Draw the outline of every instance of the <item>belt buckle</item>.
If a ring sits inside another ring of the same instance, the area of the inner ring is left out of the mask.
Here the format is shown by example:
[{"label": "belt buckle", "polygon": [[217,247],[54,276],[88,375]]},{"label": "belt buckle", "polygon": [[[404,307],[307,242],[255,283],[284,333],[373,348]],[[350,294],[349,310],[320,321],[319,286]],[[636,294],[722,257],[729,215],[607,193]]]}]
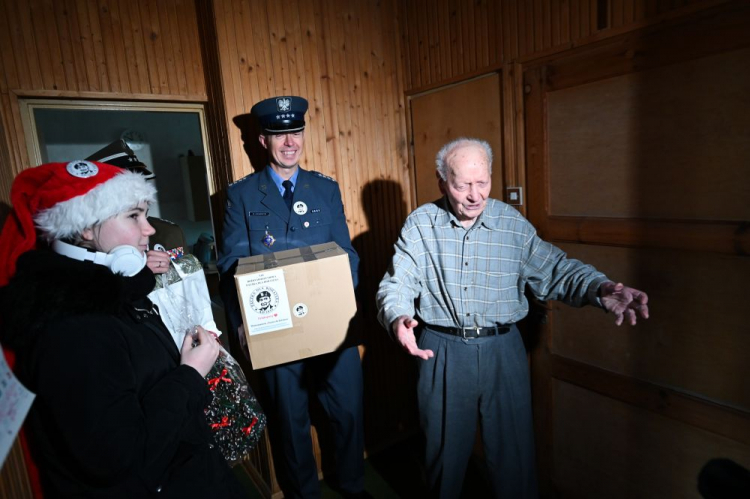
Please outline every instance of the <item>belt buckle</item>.
[{"label": "belt buckle", "polygon": [[[479,331],[482,329],[478,326],[475,326],[471,327],[463,327],[461,328],[462,332],[462,338],[465,340],[479,337]],[[467,338],[466,333],[467,330],[472,331],[470,330],[474,330],[476,331],[475,336]]]}]

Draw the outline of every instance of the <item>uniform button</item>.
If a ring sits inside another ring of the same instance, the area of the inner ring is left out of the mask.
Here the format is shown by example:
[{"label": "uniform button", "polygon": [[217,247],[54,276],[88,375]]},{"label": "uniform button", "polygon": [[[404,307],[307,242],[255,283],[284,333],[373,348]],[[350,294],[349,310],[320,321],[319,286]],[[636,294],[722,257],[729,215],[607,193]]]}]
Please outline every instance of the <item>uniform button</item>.
[{"label": "uniform button", "polygon": [[296,231],[296,227],[294,226],[289,229],[293,232]]},{"label": "uniform button", "polygon": [[464,291],[467,291],[468,288],[466,287],[464,287]]},{"label": "uniform button", "polygon": [[470,313],[466,313],[466,316],[469,317],[470,315]]},{"label": "uniform button", "polygon": [[465,262],[465,266],[468,266],[468,262]]}]

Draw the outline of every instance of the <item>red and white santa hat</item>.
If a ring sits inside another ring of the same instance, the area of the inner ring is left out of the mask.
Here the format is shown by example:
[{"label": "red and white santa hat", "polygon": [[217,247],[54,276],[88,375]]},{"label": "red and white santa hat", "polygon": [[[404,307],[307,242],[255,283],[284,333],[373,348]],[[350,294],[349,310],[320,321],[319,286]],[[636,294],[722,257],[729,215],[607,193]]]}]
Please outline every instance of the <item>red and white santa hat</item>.
[{"label": "red and white santa hat", "polygon": [[18,257],[25,252],[37,248],[37,233],[48,242],[79,236],[84,230],[132,208],[143,202],[154,202],[156,190],[143,176],[108,164],[80,160],[67,163],[51,163],[24,170],[15,178],[11,188],[12,211],[8,216],[0,234],[0,286],[4,286],[14,274]]}]

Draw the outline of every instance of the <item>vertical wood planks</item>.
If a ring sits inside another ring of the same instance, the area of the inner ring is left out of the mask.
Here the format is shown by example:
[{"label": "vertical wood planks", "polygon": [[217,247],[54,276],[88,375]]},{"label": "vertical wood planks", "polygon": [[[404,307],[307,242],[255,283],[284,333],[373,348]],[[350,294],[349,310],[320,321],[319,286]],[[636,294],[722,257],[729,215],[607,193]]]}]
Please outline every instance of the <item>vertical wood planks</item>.
[{"label": "vertical wood planks", "polygon": [[51,96],[117,99],[206,100],[206,94],[194,1],[182,0],[139,1],[114,0],[30,0],[22,2],[0,0],[0,112],[2,116],[3,163],[0,172],[0,199],[8,197],[10,183],[17,172],[29,166],[24,134],[17,96]]}]

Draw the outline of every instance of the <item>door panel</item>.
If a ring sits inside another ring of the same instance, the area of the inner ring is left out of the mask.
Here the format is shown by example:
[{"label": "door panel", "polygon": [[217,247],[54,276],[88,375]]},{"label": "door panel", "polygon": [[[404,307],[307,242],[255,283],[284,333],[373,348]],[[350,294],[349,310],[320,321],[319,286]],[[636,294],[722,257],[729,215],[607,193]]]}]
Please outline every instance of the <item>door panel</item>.
[{"label": "door panel", "polygon": [[750,137],[747,133],[750,104],[746,89],[750,87],[750,33],[738,27],[750,25],[750,7],[736,7],[593,44],[524,68],[528,215],[542,237],[618,280],[649,293],[651,318],[634,326],[613,326],[613,317],[591,307],[578,311],[556,303],[548,305],[548,321],[536,327],[538,336],[532,356],[532,378],[542,491],[549,497],[699,497],[695,485],[700,468],[711,458],[727,456],[750,469],[750,394],[744,381],[750,377],[746,283],[750,281],[750,210]]}]

